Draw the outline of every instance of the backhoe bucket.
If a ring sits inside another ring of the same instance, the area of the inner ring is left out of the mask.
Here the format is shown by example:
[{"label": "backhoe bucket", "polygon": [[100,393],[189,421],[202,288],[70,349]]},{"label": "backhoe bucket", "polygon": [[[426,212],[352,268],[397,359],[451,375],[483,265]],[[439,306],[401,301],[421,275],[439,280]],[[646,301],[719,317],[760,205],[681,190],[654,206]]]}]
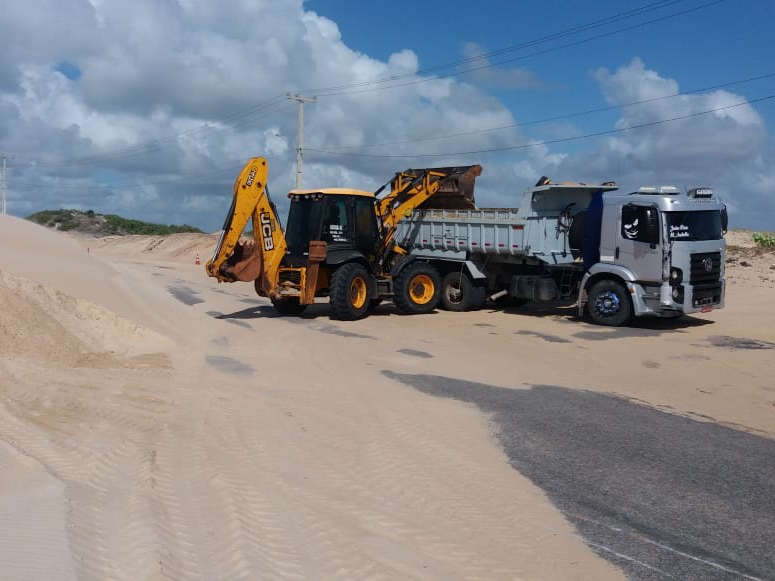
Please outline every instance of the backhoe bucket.
[{"label": "backhoe bucket", "polygon": [[222,268],[223,273],[237,281],[252,282],[258,278],[262,269],[262,257],[255,249],[255,244],[251,242],[238,243],[238,242],[232,254]]}]

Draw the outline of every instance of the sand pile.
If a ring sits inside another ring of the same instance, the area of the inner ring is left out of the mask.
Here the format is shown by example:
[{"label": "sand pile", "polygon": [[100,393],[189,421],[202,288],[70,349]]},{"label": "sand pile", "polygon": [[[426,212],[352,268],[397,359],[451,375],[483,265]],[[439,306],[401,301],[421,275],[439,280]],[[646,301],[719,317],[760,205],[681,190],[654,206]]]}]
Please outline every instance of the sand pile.
[{"label": "sand pile", "polygon": [[125,356],[129,357],[163,348],[167,342],[163,337],[88,301],[70,296],[56,289],[0,271],[0,352],[34,359],[41,362],[68,364],[77,364],[92,355],[100,353],[108,357]]},{"label": "sand pile", "polygon": [[138,235],[95,238],[76,236],[80,244],[90,247],[90,251],[97,251],[104,250],[124,256],[135,256],[144,260],[150,259],[155,260],[193,264],[196,255],[198,254],[202,264],[211,257],[217,243],[218,234],[207,234],[185,233],[165,236],[150,236]]},{"label": "sand pile", "polygon": [[757,246],[752,237],[753,232],[746,230],[734,230],[728,232],[725,237],[727,243],[726,276],[729,285],[742,285],[755,288],[775,288],[775,248],[765,248]]}]

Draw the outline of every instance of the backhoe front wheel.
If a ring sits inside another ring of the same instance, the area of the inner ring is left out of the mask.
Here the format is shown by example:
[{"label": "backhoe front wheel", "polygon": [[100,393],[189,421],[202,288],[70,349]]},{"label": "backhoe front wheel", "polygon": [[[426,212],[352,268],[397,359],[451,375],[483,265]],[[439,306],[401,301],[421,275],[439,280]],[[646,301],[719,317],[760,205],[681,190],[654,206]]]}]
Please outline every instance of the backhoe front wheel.
[{"label": "backhoe front wheel", "polygon": [[434,267],[424,262],[416,261],[405,268],[397,275],[394,281],[393,295],[393,301],[399,311],[405,314],[421,314],[430,312],[438,306],[441,294],[441,283],[439,275]]},{"label": "backhoe front wheel", "polygon": [[370,276],[365,267],[358,263],[347,263],[335,270],[331,278],[329,293],[329,301],[331,309],[331,318],[339,320],[356,320],[366,316],[370,306]]}]

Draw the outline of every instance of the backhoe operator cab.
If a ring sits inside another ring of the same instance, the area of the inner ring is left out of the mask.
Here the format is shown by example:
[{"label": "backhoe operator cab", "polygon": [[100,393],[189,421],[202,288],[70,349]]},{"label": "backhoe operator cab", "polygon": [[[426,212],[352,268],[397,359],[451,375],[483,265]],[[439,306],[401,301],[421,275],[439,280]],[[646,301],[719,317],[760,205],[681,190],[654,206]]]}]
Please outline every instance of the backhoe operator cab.
[{"label": "backhoe operator cab", "polygon": [[602,208],[599,253],[599,260],[588,269],[582,281],[579,302],[580,313],[586,305],[594,322],[610,325],[624,324],[632,316],[654,316],[671,318],[694,312],[706,312],[723,307],[725,286],[724,274],[725,234],[727,226],[726,208],[710,188],[696,188],[685,194],[674,187],[644,187],[630,194],[605,193]]},{"label": "backhoe operator cab", "polygon": [[309,241],[314,240],[325,241],[327,250],[326,264],[333,265],[347,260],[352,257],[363,259],[370,265],[374,264],[378,249],[378,239],[379,233],[373,192],[341,188],[318,190],[293,190],[289,193],[290,207],[285,235],[287,243],[286,261],[287,265],[300,266],[305,265],[309,255]]}]

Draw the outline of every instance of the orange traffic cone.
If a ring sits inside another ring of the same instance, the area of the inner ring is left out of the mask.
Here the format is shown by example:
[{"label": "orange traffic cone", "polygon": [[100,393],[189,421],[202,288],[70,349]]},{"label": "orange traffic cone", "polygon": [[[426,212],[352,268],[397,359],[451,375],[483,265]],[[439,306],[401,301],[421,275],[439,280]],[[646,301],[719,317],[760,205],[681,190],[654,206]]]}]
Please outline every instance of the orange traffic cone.
[{"label": "orange traffic cone", "polygon": [[200,265],[200,259],[198,254],[197,252],[195,259],[195,265]]}]

